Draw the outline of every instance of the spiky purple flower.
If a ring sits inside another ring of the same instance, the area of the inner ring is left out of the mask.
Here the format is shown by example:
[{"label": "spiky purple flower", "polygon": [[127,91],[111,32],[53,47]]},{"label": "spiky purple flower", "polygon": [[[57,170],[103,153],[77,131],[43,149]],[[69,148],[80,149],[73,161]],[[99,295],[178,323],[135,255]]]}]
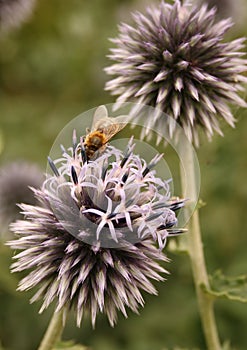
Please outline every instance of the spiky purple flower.
[{"label": "spiky purple flower", "polygon": [[224,35],[232,25],[231,19],[227,19],[219,21],[216,20],[216,9],[208,9],[206,5],[199,6],[193,5],[187,0],[182,3],[177,0],[172,5],[164,2],[157,6],[148,8],[145,15],[138,12],[133,14],[134,22],[132,26],[124,23],[119,26],[120,35],[111,41],[116,44],[116,48],[112,48],[110,57],[115,63],[105,69],[107,73],[116,77],[105,84],[107,88],[113,95],[117,95],[116,108],[120,107],[125,101],[131,101],[155,107],[160,111],[150,122],[150,127],[156,130],[163,130],[165,122],[161,112],[171,115],[169,129],[171,137],[176,129],[176,127],[172,120],[177,121],[184,130],[188,138],[198,144],[198,129],[202,128],[209,138],[216,132],[222,134],[219,123],[220,118],[224,120],[230,125],[234,126],[234,118],[228,104],[245,107],[247,103],[237,94],[244,89],[242,84],[247,81],[246,77],[242,76],[242,72],[247,70],[247,61],[243,58],[244,38],[237,39],[230,42],[223,42]]},{"label": "spiky purple flower", "polygon": [[0,231],[4,234],[8,229],[8,225],[13,221],[21,217],[19,209],[16,204],[24,202],[28,204],[36,204],[36,199],[30,187],[39,188],[42,184],[44,180],[44,177],[41,171],[37,165],[24,161],[19,160],[3,165],[0,169]]},{"label": "spiky purple flower", "polygon": [[138,306],[145,304],[140,290],[156,295],[156,291],[150,280],[163,280],[161,273],[167,272],[158,262],[168,260],[157,245],[156,240],[163,247],[168,236],[177,234],[184,231],[173,227],[177,221],[175,211],[183,206],[183,201],[170,199],[168,183],[156,177],[153,168],[160,157],[155,157],[151,163],[147,164],[140,157],[133,154],[133,144],[129,142],[126,153],[110,147],[93,161],[87,162],[82,142],[77,143],[74,136],[74,145],[69,151],[64,150],[63,157],[53,162],[49,160],[55,175],[48,177],[41,190],[35,190],[35,194],[40,203],[39,207],[24,204],[20,206],[25,215],[25,220],[18,221],[11,226],[18,238],[8,243],[13,250],[22,250],[16,256],[12,268],[14,272],[30,270],[29,274],[21,280],[18,289],[22,291],[38,286],[38,290],[31,301],[43,299],[42,311],[56,299],[56,311],[65,307],[75,309],[78,327],[85,312],[89,314],[94,326],[98,312],[106,313],[111,325],[115,325],[118,309],[127,317],[126,306],[137,313]]}]

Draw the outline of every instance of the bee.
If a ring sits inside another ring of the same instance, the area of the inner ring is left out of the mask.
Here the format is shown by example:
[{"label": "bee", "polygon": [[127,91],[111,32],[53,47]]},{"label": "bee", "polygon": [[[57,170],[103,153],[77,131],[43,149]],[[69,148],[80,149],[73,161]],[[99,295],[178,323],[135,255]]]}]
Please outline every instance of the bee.
[{"label": "bee", "polygon": [[125,127],[127,123],[123,121],[123,116],[115,117],[117,118],[112,118],[108,117],[108,113],[106,107],[102,105],[97,108],[94,115],[94,119],[93,123],[92,130],[88,132],[84,139],[83,145],[85,150],[87,160],[93,159],[97,154],[101,154],[105,149],[107,144],[111,138],[119,132]]}]

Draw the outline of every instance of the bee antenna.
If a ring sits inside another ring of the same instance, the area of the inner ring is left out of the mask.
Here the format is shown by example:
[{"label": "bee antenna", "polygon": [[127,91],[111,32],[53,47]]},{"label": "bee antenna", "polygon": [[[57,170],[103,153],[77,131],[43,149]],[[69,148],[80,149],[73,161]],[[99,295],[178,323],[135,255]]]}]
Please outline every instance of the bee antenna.
[{"label": "bee antenna", "polygon": [[57,168],[56,167],[54,163],[50,157],[48,155],[48,162],[50,166],[51,170],[52,170],[56,177],[59,177],[60,175]]}]

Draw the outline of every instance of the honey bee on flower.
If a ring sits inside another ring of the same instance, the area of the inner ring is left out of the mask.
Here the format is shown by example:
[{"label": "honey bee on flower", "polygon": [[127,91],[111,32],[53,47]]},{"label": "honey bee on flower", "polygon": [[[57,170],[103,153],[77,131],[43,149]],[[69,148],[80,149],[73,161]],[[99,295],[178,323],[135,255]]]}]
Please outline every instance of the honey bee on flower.
[{"label": "honey bee on flower", "polygon": [[96,154],[100,154],[104,151],[107,144],[112,137],[113,137],[125,127],[127,123],[123,121],[123,116],[115,117],[117,118],[112,118],[108,116],[108,112],[105,106],[102,105],[97,108],[95,112],[94,117],[92,128],[87,134],[84,138],[83,145],[85,149],[85,152],[87,160],[91,160],[91,159],[95,158]]}]

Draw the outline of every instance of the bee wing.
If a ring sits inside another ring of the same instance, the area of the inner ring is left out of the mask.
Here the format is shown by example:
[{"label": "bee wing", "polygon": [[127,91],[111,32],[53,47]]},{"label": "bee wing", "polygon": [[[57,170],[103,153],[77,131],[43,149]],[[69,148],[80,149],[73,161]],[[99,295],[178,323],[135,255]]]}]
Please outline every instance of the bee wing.
[{"label": "bee wing", "polygon": [[[127,123],[122,123],[116,124],[115,120],[114,123],[105,128],[102,129],[104,134],[105,134],[106,139],[106,143],[107,142],[115,135],[119,132],[125,127]],[[116,118],[108,118],[111,119],[118,119]]]},{"label": "bee wing", "polygon": [[96,130],[97,129],[97,125],[100,121],[100,120],[104,119],[108,119],[108,113],[107,108],[103,105],[100,106],[96,109],[93,117],[92,130]]},{"label": "bee wing", "polygon": [[96,110],[93,117],[93,121],[91,131],[98,131],[102,132],[105,136],[106,138],[106,142],[108,142],[115,134],[119,132],[126,126],[128,117],[127,115],[123,115],[116,117],[112,118],[108,116],[108,112],[106,107],[104,105],[100,105]]}]

